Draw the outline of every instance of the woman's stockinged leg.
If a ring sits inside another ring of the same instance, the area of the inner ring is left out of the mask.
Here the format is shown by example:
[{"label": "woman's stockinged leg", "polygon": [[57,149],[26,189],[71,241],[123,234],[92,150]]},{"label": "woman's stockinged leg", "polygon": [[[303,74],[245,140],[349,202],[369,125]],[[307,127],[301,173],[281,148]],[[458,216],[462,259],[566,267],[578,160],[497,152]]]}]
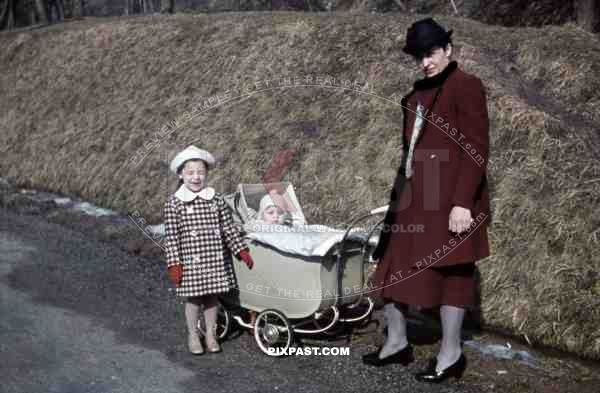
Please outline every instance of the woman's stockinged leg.
[{"label": "woman's stockinged leg", "polygon": [[376,351],[367,354],[363,356],[363,363],[372,366],[379,367],[394,363],[401,364],[405,366],[414,361],[413,349],[408,343],[406,333],[406,321],[405,317],[406,309],[405,305],[389,302],[384,305],[384,315],[387,327],[387,335],[384,345]]},{"label": "woman's stockinged leg", "polygon": [[458,360],[462,352],[461,347],[461,335],[462,325],[466,309],[453,306],[445,305],[440,306],[440,314],[442,325],[443,336],[440,351],[437,357],[437,371],[441,371],[450,366]]},{"label": "woman's stockinged leg", "polygon": [[382,359],[395,353],[405,348],[408,344],[407,338],[406,319],[403,312],[399,308],[399,306],[392,302],[391,302],[384,305],[384,317],[386,321],[387,330],[387,334],[385,342],[379,354],[379,358]]}]

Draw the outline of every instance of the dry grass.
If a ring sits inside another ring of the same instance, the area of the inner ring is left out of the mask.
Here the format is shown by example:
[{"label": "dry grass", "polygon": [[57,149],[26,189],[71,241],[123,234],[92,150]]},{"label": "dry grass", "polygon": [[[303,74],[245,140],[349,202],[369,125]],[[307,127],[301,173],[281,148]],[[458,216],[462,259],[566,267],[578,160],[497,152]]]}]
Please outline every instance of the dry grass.
[{"label": "dry grass", "polygon": [[[311,222],[341,224],[363,211],[386,203],[399,157],[400,107],[386,100],[390,95],[405,93],[418,75],[413,63],[400,52],[405,30],[412,19],[397,15],[382,16],[353,14],[321,15],[278,13],[271,14],[185,15],[86,20],[24,33],[0,35],[0,102],[0,173],[26,185],[74,194],[124,212],[140,211],[148,221],[157,221],[166,194],[173,191],[175,180],[167,171],[169,156],[191,142],[215,152],[223,161],[212,174],[213,186],[226,193],[242,182],[258,183],[278,149],[293,149],[296,153],[283,179],[291,180]],[[455,30],[457,57],[465,69],[480,76],[488,86],[492,127],[491,179],[493,186],[494,222],[490,232],[494,255],[481,263],[484,322],[539,343],[600,359],[600,268],[599,225],[600,171],[598,141],[600,43],[573,27],[515,30],[444,17],[440,20]],[[374,95],[317,86],[272,89],[240,98],[207,110],[166,137],[136,166],[132,159],[168,122],[185,119],[184,113],[207,98],[230,91],[237,97],[240,84],[305,75],[329,77],[374,84]]]}]

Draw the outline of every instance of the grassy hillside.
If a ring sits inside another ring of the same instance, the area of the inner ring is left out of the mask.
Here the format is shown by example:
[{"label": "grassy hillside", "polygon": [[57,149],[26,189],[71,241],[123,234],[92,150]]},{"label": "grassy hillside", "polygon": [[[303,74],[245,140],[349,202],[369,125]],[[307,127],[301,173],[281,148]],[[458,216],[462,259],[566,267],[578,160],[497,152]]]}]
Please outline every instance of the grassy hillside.
[{"label": "grassy hillside", "polygon": [[[139,211],[148,221],[158,221],[165,196],[174,190],[176,178],[168,174],[167,165],[174,152],[191,143],[210,149],[220,158],[220,166],[211,174],[213,186],[226,193],[242,182],[259,183],[278,149],[296,152],[284,178],[293,182],[310,222],[340,225],[364,210],[385,204],[399,159],[401,111],[397,101],[419,75],[414,63],[401,52],[405,31],[413,19],[399,15],[312,15],[288,13],[156,16],[106,20],[84,20],[23,33],[0,34],[0,151],[0,176],[10,177],[25,185],[75,194],[123,212]],[[444,18],[440,20],[455,31],[457,59],[465,70],[479,75],[487,86],[492,127],[492,154],[489,167],[493,191],[494,223],[490,232],[494,255],[480,264],[483,278],[481,306],[486,323],[539,343],[600,359],[600,250],[598,246],[600,222],[600,143],[597,131],[600,120],[600,45],[593,36],[568,26],[538,29],[493,27],[467,20]],[[335,88],[326,77],[358,87],[354,90]],[[176,130],[166,126],[180,121]]]}]

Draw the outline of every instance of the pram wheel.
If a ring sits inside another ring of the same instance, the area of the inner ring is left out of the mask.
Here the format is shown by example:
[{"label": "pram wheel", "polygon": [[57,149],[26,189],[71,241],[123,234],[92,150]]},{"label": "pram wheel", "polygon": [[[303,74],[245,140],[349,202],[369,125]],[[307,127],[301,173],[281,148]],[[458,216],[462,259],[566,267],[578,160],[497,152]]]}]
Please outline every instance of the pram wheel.
[{"label": "pram wheel", "polygon": [[[231,324],[231,316],[229,311],[221,304],[219,304],[218,312],[217,316],[216,329],[217,336],[219,340],[223,340],[228,334],[230,330]],[[206,330],[203,317],[198,320],[198,329],[204,337],[206,334]]]},{"label": "pram wheel", "polygon": [[256,341],[260,349],[266,354],[270,356],[280,356],[285,355],[293,340],[293,330],[289,321],[281,312],[273,309],[269,309],[261,312],[257,317],[255,322],[254,335]]}]

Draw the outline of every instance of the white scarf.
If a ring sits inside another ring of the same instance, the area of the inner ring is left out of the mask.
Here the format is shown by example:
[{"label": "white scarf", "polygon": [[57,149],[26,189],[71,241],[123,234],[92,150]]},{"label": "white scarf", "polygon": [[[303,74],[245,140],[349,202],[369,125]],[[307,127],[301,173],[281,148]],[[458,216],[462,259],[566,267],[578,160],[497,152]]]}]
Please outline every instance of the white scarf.
[{"label": "white scarf", "polygon": [[408,154],[406,164],[406,170],[405,172],[406,178],[410,179],[414,173],[413,165],[414,155],[414,150],[416,143],[423,128],[424,122],[423,112],[425,108],[419,101],[417,104],[416,116],[410,142]]}]

